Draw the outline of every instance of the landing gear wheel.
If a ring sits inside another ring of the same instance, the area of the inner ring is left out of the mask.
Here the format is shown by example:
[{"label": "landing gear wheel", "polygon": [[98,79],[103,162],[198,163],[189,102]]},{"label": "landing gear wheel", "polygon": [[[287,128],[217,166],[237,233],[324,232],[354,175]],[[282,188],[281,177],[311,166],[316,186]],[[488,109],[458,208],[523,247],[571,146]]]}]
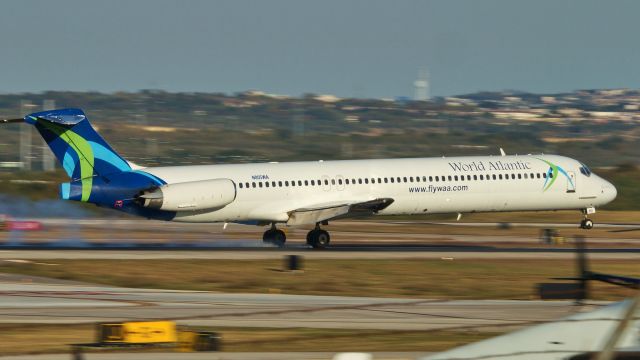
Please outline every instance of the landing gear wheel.
[{"label": "landing gear wheel", "polygon": [[279,247],[283,247],[286,241],[286,235],[283,231],[278,229],[273,228],[268,230],[263,234],[263,242],[275,245]]},{"label": "landing gear wheel", "polygon": [[585,229],[592,229],[594,225],[594,222],[590,219],[586,218],[582,220],[580,224],[580,228]]},{"label": "landing gear wheel", "polygon": [[320,249],[324,248],[329,245],[330,241],[330,236],[328,232],[324,230],[320,229],[315,229],[310,231],[307,235],[307,244],[311,245],[313,248]]},{"label": "landing gear wheel", "polygon": [[582,221],[581,226],[583,229],[587,229],[588,230],[593,228],[594,224],[594,222],[590,219],[587,218]]}]

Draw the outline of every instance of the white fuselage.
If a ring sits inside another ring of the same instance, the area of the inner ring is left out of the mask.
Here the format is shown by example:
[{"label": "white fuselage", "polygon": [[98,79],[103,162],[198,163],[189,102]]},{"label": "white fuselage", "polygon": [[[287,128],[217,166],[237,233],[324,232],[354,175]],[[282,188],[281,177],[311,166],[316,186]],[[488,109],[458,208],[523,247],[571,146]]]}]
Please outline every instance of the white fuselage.
[{"label": "white fuselage", "polygon": [[[527,155],[523,156],[493,156],[328,161],[193,166],[146,168],[142,170],[164,180],[169,184],[212,179],[231,179],[236,187],[236,196],[233,202],[216,211],[179,211],[174,220],[188,222],[286,222],[291,211],[324,203],[357,202],[390,197],[394,202],[379,213],[379,215],[453,213],[554,210],[594,208],[612,201],[616,195],[616,189],[612,184],[592,173],[581,171],[582,163],[567,157],[551,155]],[[555,165],[561,170],[550,176]]]}]

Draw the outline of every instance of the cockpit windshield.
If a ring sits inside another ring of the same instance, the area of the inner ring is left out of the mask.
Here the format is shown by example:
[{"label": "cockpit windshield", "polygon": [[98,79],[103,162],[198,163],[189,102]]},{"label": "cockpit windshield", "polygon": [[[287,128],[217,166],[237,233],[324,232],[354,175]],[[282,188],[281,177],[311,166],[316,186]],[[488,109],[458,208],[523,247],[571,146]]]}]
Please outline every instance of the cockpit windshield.
[{"label": "cockpit windshield", "polygon": [[588,177],[592,174],[592,173],[588,166],[582,163],[579,164],[581,164],[580,168],[580,172],[584,175]]}]

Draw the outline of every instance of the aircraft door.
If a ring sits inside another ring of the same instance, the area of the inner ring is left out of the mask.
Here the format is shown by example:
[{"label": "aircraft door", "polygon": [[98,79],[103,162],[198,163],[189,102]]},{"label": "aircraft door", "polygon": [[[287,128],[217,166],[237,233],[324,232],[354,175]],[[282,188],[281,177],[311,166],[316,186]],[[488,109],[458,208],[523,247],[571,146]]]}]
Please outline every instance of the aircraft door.
[{"label": "aircraft door", "polygon": [[567,181],[567,188],[566,192],[569,193],[574,193],[576,190],[576,179],[575,172],[571,171],[567,172],[568,176]]}]

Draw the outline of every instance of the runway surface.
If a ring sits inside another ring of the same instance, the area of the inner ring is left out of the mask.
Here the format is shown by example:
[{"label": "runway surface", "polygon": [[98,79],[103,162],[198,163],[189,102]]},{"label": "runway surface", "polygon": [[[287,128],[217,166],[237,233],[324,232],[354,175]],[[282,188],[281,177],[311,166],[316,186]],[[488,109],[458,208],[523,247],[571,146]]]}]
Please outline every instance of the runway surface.
[{"label": "runway surface", "polygon": [[[271,248],[262,249],[232,248],[188,250],[178,250],[165,248],[152,250],[126,249],[66,250],[57,249],[45,250],[23,249],[0,250],[0,261],[46,260],[65,259],[119,259],[126,260],[149,259],[164,259],[168,260],[185,259],[234,260],[258,260],[281,259],[287,255],[300,255],[310,259],[440,259],[448,260],[463,259],[559,259],[573,260],[575,256],[573,248],[557,248],[544,249],[532,248],[496,249],[476,247],[439,247],[417,246],[337,246],[331,249],[319,250],[295,247],[288,247],[283,249]],[[611,249],[596,249],[590,248],[589,258],[599,260],[640,260],[640,249],[633,248]]]},{"label": "runway surface", "polygon": [[458,300],[454,301],[422,299],[382,298],[261,294],[230,294],[206,292],[122,288],[71,283],[13,275],[1,275],[0,280],[0,323],[37,323],[64,324],[143,319],[172,319],[183,325],[291,328],[299,327],[402,330],[428,330],[473,328],[481,330],[507,326],[521,326],[531,323],[552,320],[580,310],[570,302],[562,301]]},{"label": "runway surface", "polygon": [[[230,224],[225,230],[221,224],[191,224],[138,220],[112,219],[40,219],[46,231],[16,232],[0,232],[0,258],[50,259],[82,256],[86,258],[197,258],[268,259],[282,256],[283,252],[291,252],[317,258],[351,258],[355,256],[369,258],[438,258],[442,257],[469,258],[548,258],[567,259],[572,257],[572,239],[576,236],[588,236],[588,245],[595,258],[620,259],[635,259],[640,257],[640,224],[603,224],[590,231],[577,229],[575,224],[523,223],[450,223],[418,221],[337,221],[327,227],[332,237],[331,247],[323,252],[313,251],[304,241],[308,228],[285,228],[288,240],[283,250],[261,242],[263,227]],[[541,228],[557,228],[559,236],[555,244],[542,243],[540,238]],[[67,253],[58,250],[99,250],[92,255],[91,251]]]},{"label": "runway surface", "polygon": [[[171,353],[173,352],[157,353],[133,353],[129,354],[125,353],[101,353],[85,354],[86,360],[193,360],[281,360],[285,359],[289,360],[331,360],[336,353],[326,352],[306,352],[242,353],[226,353],[222,352],[210,353]],[[430,354],[425,352],[388,352],[384,353],[372,353],[374,360],[414,360]],[[49,354],[45,355],[12,356],[4,357],[0,356],[1,360],[68,360],[71,356],[67,354]]]}]

